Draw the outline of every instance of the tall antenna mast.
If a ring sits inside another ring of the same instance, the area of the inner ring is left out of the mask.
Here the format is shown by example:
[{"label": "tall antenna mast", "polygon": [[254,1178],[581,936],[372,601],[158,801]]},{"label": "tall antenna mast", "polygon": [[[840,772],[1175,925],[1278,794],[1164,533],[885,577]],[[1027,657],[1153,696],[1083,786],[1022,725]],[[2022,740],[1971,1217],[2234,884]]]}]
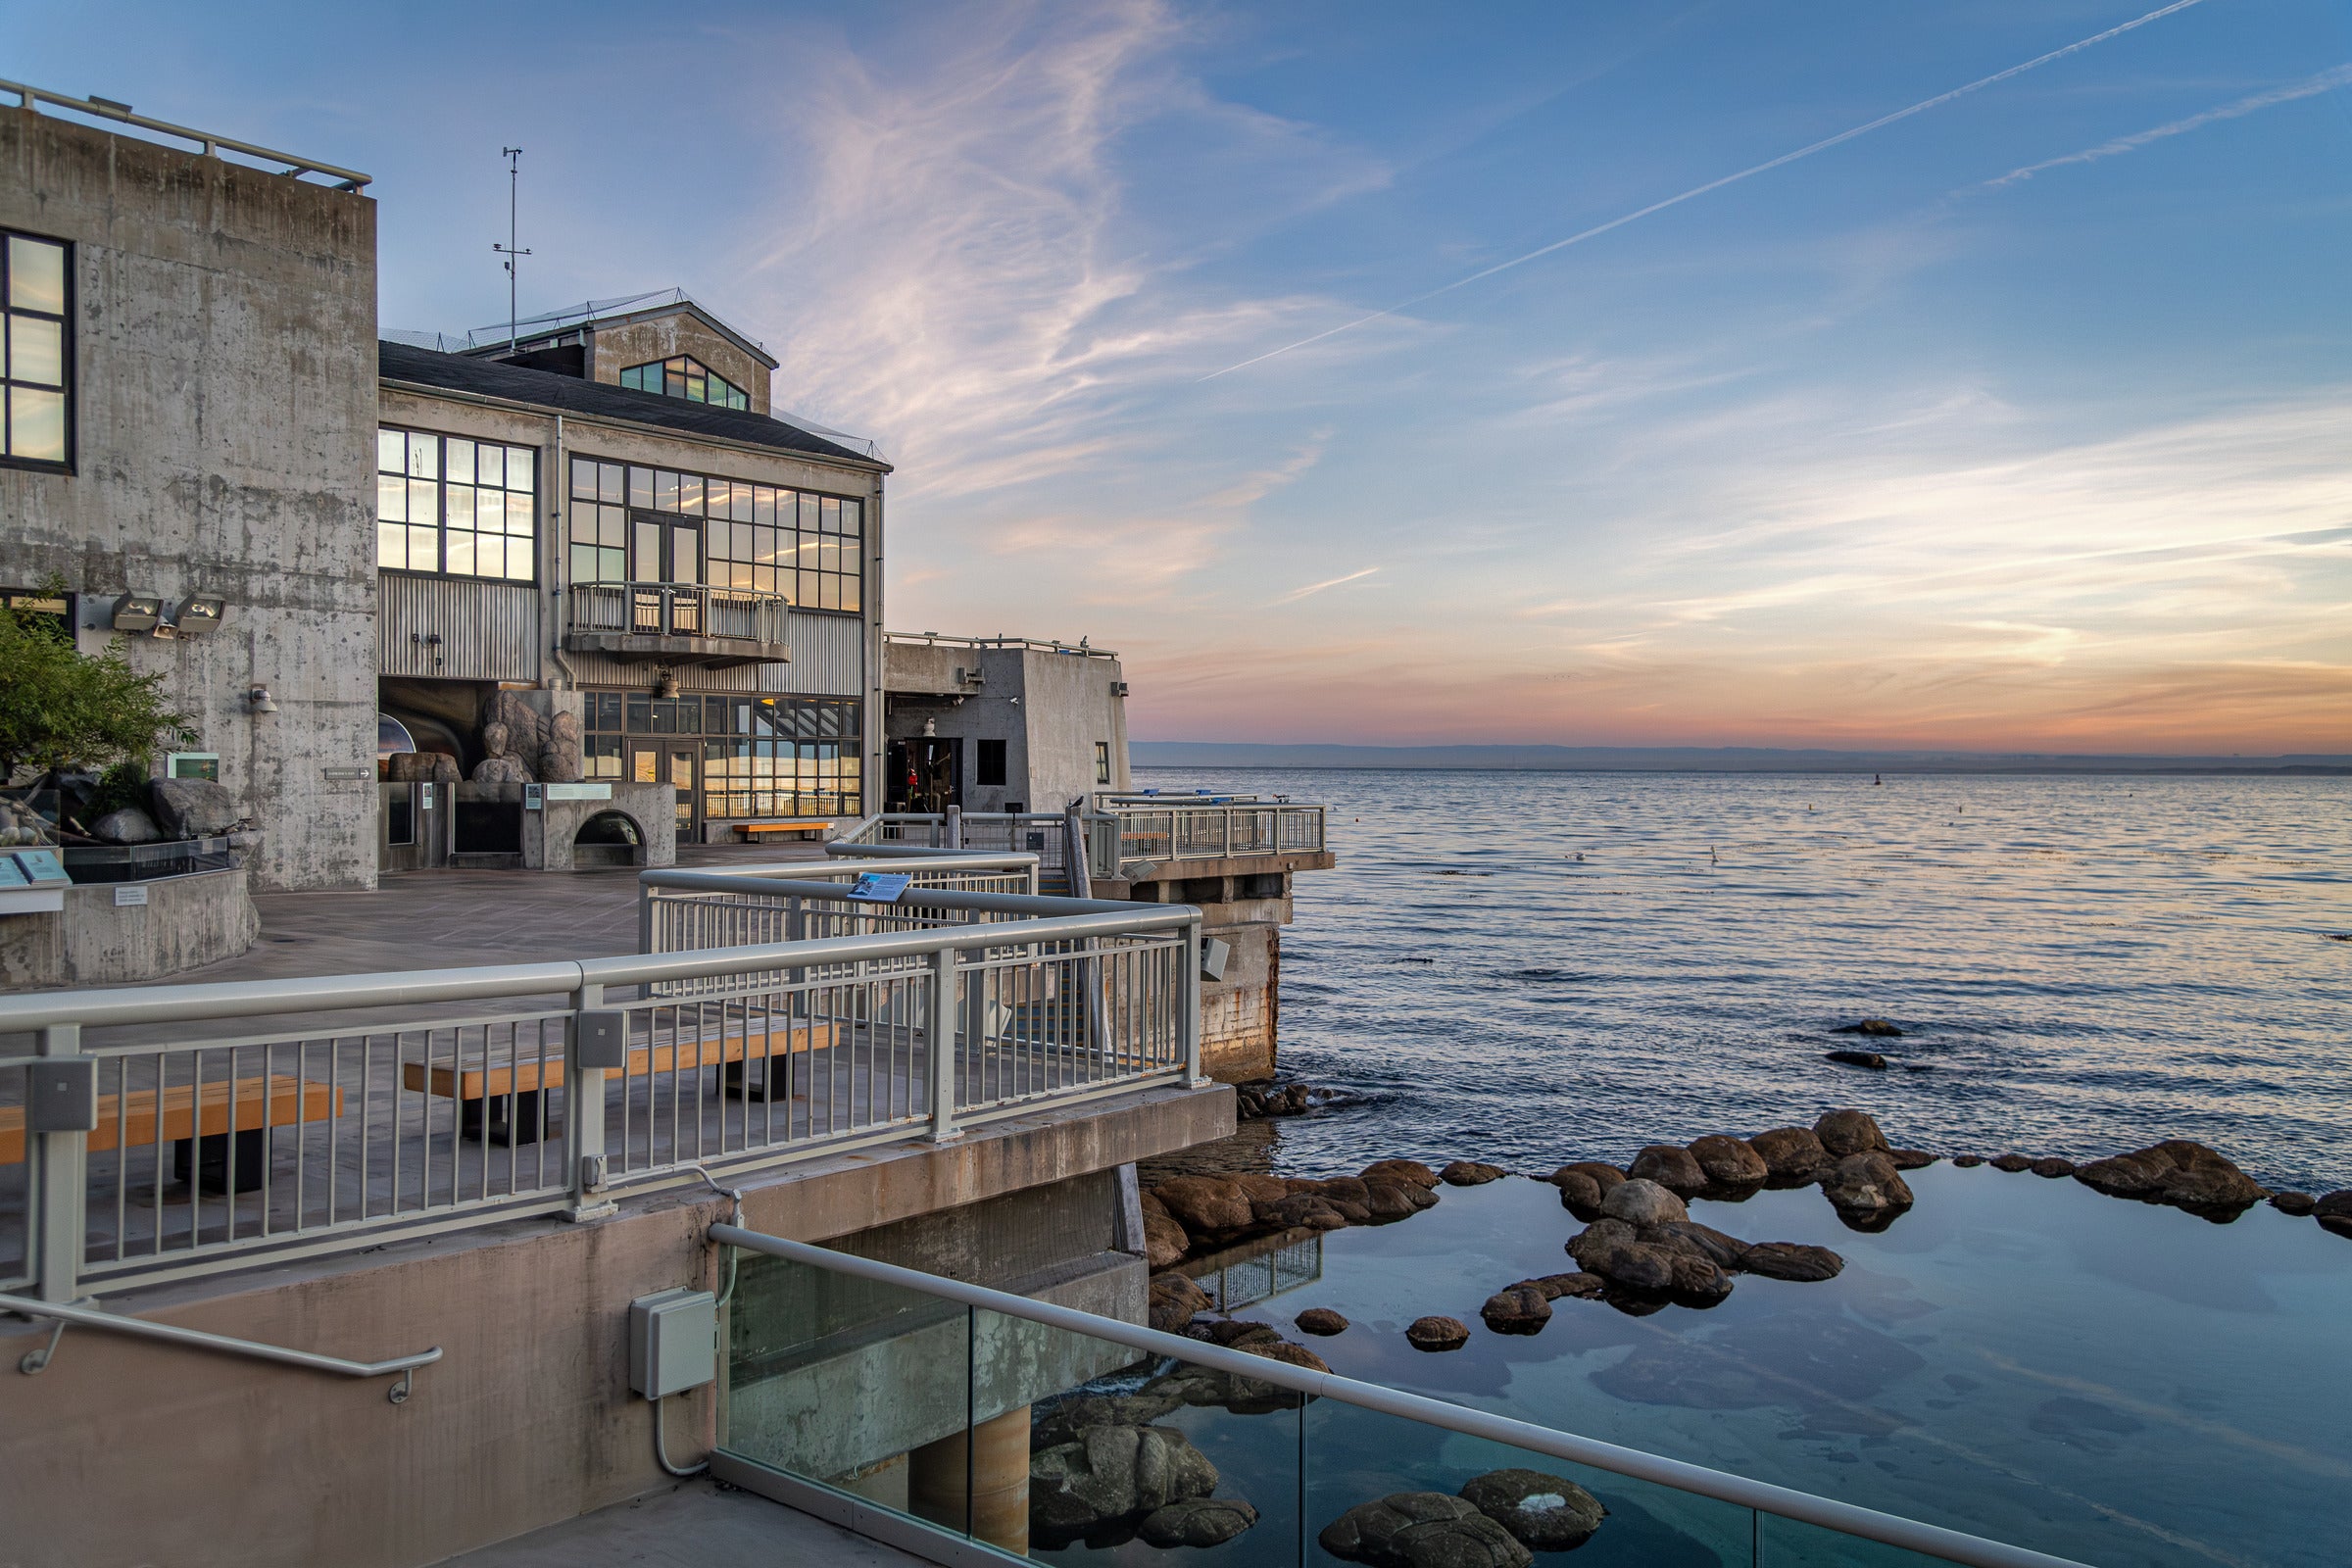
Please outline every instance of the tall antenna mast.
[{"label": "tall antenna mast", "polygon": [[504,246],[494,243],[492,250],[505,256],[503,266],[510,275],[510,354],[514,354],[517,348],[516,262],[519,257],[532,254],[530,250],[517,248],[516,216],[516,196],[518,185],[518,160],[523,150],[518,148],[504,148],[501,153],[510,160],[511,188],[510,193],[510,242]]}]

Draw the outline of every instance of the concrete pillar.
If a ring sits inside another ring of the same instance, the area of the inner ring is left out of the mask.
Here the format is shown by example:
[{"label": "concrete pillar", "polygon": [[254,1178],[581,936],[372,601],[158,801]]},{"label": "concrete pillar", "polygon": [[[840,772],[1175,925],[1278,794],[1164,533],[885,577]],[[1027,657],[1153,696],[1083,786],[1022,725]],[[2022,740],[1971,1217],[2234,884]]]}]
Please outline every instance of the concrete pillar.
[{"label": "concrete pillar", "polygon": [[1031,1408],[1024,1404],[970,1428],[968,1451],[965,1433],[959,1432],[910,1450],[907,1477],[908,1511],[957,1532],[965,1528],[966,1500],[970,1502],[970,1529],[974,1537],[1015,1554],[1027,1556]]}]

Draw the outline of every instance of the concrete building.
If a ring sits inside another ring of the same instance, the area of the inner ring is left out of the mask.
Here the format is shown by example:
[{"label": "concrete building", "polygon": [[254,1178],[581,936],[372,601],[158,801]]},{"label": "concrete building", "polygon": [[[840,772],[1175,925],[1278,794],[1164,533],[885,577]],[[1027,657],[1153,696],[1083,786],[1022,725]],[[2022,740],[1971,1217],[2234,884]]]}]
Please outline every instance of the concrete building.
[{"label": "concrete building", "polygon": [[1105,790],[1126,790],[1131,783],[1124,703],[1128,689],[1116,654],[1087,647],[1012,638],[946,637],[890,633],[884,640],[884,683],[888,704],[885,808],[897,811],[942,811],[953,805],[967,812],[1055,812]]}]

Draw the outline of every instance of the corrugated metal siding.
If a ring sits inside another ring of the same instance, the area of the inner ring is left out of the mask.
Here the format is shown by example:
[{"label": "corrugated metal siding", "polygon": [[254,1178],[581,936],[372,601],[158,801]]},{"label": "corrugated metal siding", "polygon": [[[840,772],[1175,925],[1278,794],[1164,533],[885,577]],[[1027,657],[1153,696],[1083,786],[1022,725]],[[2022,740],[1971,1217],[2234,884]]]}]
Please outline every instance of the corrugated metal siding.
[{"label": "corrugated metal siding", "polygon": [[[865,627],[863,620],[852,616],[794,613],[789,617],[787,634],[793,657],[791,663],[749,664],[715,669],[687,665],[674,667],[685,690],[711,693],[863,697]],[[582,686],[649,687],[657,660],[621,660],[596,653],[567,654],[564,658]]]},{"label": "corrugated metal siding", "polygon": [[[538,653],[542,642],[540,592],[530,584],[406,576],[387,573],[380,578],[379,671],[385,674],[482,680],[537,681],[541,676]],[[437,634],[438,645],[423,640]]]}]

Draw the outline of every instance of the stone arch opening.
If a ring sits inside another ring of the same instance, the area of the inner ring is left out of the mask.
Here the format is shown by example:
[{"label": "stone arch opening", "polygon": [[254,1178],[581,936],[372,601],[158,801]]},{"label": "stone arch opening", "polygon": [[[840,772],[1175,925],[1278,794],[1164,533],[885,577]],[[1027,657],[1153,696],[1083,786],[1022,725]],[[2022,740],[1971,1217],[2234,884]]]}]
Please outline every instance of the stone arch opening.
[{"label": "stone arch opening", "polygon": [[591,814],[583,821],[573,838],[572,857],[574,867],[614,866],[643,866],[646,862],[646,835],[641,825],[628,813],[609,808]]}]

